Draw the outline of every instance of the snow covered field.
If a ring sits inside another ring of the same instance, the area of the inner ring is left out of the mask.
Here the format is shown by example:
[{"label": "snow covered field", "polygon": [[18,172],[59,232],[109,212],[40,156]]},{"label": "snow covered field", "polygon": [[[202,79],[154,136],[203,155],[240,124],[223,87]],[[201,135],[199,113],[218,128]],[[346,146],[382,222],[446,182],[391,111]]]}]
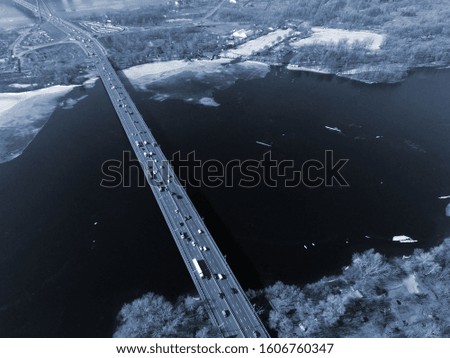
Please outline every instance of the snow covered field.
[{"label": "snow covered field", "polygon": [[337,44],[341,41],[346,41],[349,46],[357,43],[357,42],[366,44],[367,48],[374,51],[379,50],[384,40],[384,35],[366,31],[351,31],[338,29],[319,27],[312,27],[313,34],[309,37],[292,42],[291,44],[294,48],[298,48],[302,46],[317,44]]},{"label": "snow covered field", "polygon": [[221,54],[221,56],[231,58],[246,57],[250,56],[255,53],[260,52],[264,50],[272,47],[278,44],[287,38],[296,35],[298,33],[291,29],[278,29],[265,35],[249,41],[239,46],[235,49],[228,50]]}]

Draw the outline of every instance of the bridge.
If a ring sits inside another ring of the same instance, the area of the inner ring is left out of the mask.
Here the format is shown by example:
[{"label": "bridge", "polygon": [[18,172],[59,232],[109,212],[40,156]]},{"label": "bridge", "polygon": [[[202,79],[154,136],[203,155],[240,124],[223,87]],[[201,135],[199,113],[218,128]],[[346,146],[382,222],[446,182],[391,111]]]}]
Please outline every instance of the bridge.
[{"label": "bridge", "polygon": [[55,15],[45,2],[40,0],[40,8],[24,0],[13,0],[13,1],[45,19],[68,35],[73,37],[95,64],[103,84],[143,171],[183,259],[201,298],[205,305],[211,319],[223,337],[270,337],[252,306],[201,217],[177,177],[157,142],[107,58],[105,49],[89,32]]}]

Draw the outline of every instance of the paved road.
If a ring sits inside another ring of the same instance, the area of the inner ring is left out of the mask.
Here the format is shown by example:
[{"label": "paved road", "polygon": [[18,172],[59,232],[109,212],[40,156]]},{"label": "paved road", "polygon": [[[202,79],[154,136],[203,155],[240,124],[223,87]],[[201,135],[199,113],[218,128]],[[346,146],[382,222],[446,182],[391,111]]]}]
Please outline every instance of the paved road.
[{"label": "paved road", "polygon": [[[210,317],[224,337],[269,337],[267,332],[212,237],[186,192],[181,185],[158,144],[107,58],[105,49],[101,45],[90,33],[54,15],[43,1],[41,7],[43,17],[78,41],[95,64],[120,121],[145,174],[148,182],[197,289],[208,310]],[[23,0],[12,0],[34,11],[35,7]],[[193,259],[199,260],[202,274],[196,270]]]}]

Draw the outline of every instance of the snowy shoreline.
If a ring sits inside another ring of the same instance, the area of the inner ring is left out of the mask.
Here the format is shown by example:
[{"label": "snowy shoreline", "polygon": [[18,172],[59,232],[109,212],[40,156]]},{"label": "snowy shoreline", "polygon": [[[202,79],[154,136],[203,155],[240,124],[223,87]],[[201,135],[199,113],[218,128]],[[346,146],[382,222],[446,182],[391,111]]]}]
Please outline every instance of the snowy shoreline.
[{"label": "snowy shoreline", "polygon": [[234,63],[231,59],[221,58],[212,60],[195,60],[191,61],[183,60],[175,60],[169,61],[148,63],[131,67],[122,71],[122,74],[128,79],[135,89],[152,93],[151,99],[158,101],[164,101],[170,99],[178,99],[190,103],[211,107],[217,107],[221,105],[214,98],[214,91],[227,88],[234,84],[237,80],[242,79],[248,80],[265,77],[270,70],[270,65],[259,62],[251,61],[246,61]]},{"label": "snowy shoreline", "polygon": [[[0,93],[0,164],[14,159],[21,155],[26,148],[32,141],[44,126],[55,110],[58,106],[64,109],[71,109],[75,104],[84,99],[87,95],[80,96],[79,98],[70,98],[61,100],[81,85],[71,85],[65,86],[57,85],[40,89],[17,92]],[[92,88],[98,78],[93,77],[83,83],[84,88]],[[11,84],[11,88],[18,88],[25,89],[33,86]]]}]

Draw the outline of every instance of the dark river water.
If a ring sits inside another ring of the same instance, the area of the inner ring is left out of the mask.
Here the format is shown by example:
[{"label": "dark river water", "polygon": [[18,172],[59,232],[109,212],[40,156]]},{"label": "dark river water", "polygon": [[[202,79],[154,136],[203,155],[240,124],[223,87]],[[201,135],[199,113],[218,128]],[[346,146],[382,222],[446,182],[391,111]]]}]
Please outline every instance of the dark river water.
[{"label": "dark river water", "polygon": [[[269,150],[275,160],[292,160],[300,166],[307,159],[323,160],[325,150],[333,150],[335,158],[350,159],[341,172],[350,185],[346,188],[334,186],[311,189],[301,185],[295,188],[258,186],[254,188],[188,188],[188,192],[243,286],[257,288],[280,280],[301,285],[338,272],[342,266],[349,263],[352,254],[372,247],[388,255],[408,254],[413,248],[434,246],[450,233],[450,218],[445,217],[446,200],[437,200],[438,196],[450,194],[450,103],[450,71],[420,71],[411,75],[402,83],[394,85],[366,85],[330,76],[292,72],[274,69],[263,79],[240,81],[226,90],[217,91],[214,97],[221,107],[205,107],[176,100],[152,101],[148,92],[130,92],[168,157],[179,150],[183,156],[194,150],[198,160],[217,159],[224,163],[234,159],[259,159]],[[102,163],[109,159],[122,159],[122,150],[130,150],[129,144],[100,82],[92,89],[75,89],[70,96],[77,97],[86,92],[89,96],[70,110],[58,109],[21,157],[0,165],[0,337],[106,337],[112,335],[117,311],[125,303],[151,290],[173,299],[180,294],[194,292],[194,287],[149,188],[136,187],[107,189],[100,186]],[[407,235],[419,241],[415,244],[392,243],[393,235]],[[256,144],[256,140],[272,144],[271,148]],[[133,171],[132,184],[138,181],[138,172]],[[327,130],[325,126],[340,128],[341,132]]]}]

